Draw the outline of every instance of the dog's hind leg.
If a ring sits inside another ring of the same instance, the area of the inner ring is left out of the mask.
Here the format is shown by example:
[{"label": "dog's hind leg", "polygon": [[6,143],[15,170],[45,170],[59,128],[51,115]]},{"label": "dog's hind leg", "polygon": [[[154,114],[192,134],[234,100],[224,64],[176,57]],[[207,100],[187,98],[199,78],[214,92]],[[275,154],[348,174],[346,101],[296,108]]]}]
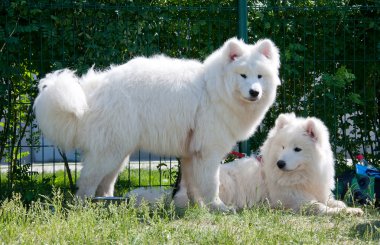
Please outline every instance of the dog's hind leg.
[{"label": "dog's hind leg", "polygon": [[124,170],[125,167],[129,160],[129,156],[127,156],[122,163],[113,170],[110,173],[103,177],[102,181],[101,181],[96,190],[96,196],[113,196],[114,194],[114,186],[120,172]]},{"label": "dog's hind leg", "polygon": [[193,183],[193,166],[191,160],[191,158],[182,158],[181,161],[181,177],[180,188],[179,193],[174,196],[176,196],[175,201],[177,201],[179,206],[182,208],[186,206],[190,200],[193,203],[191,204],[198,203],[199,205],[203,205],[202,200],[199,195]]},{"label": "dog's hind leg", "polygon": [[[82,197],[90,197],[94,196],[99,185],[108,174],[116,179],[118,171],[120,170],[120,166],[123,161],[123,158],[112,152],[105,154],[88,154],[85,156],[84,163],[83,167],[81,171],[80,176],[77,182],[78,189],[77,196]],[[111,190],[110,188],[104,188],[104,190],[107,189],[107,192]],[[109,185],[110,184],[115,182],[108,181]],[[112,178],[108,179],[112,181]]]}]

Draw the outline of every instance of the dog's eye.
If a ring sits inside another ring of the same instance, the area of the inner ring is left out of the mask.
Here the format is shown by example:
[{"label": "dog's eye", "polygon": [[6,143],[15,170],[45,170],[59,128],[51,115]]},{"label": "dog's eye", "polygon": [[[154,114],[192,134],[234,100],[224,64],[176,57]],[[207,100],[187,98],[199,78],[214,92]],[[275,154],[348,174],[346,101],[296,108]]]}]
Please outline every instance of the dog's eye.
[{"label": "dog's eye", "polygon": [[282,149],[285,149],[284,145],[283,147],[282,145]]},{"label": "dog's eye", "polygon": [[262,78],[262,75],[259,75],[257,76],[259,80],[260,79]]},{"label": "dog's eye", "polygon": [[247,78],[246,74],[241,74],[239,75],[243,78]]},{"label": "dog's eye", "polygon": [[294,150],[295,152],[299,152],[303,150],[302,149],[297,147],[295,147]]}]

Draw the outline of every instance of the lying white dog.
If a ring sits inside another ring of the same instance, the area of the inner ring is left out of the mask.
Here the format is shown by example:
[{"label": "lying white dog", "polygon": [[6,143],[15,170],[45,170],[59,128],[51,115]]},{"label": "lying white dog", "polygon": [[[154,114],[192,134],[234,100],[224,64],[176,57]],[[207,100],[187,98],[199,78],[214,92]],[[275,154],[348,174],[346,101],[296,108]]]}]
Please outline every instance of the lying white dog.
[{"label": "lying white dog", "polygon": [[[340,212],[346,212],[354,214],[360,214],[364,212],[359,208],[348,208],[343,202],[334,199],[332,191],[335,187],[334,174],[334,159],[329,140],[328,130],[321,120],[313,117],[305,118],[297,118],[293,114],[281,114],[276,121],[261,149],[262,157],[261,161],[254,158],[243,158],[220,166],[220,179],[219,194],[223,202],[238,209],[251,207],[258,203],[267,202],[273,207],[281,207],[299,212],[304,206],[308,212],[319,214],[332,214]],[[187,206],[189,201],[186,188],[181,180],[178,192],[174,195],[174,204],[178,207],[183,208]],[[130,195],[137,195],[139,202],[146,197],[150,203],[156,198],[151,198],[154,191],[140,188],[133,191]],[[161,196],[156,193],[156,197]]]},{"label": "lying white dog", "polygon": [[150,58],[138,57],[122,65],[114,66],[103,72],[90,71],[82,77],[77,77],[74,72],[67,69],[48,74],[39,84],[39,93],[34,105],[37,120],[44,135],[66,151],[75,148],[81,149],[83,153],[83,168],[77,183],[79,196],[113,196],[115,180],[133,151],[141,149],[160,154],[181,157],[184,176],[190,199],[201,205],[208,205],[213,209],[228,210],[219,197],[219,164],[223,157],[238,141],[247,139],[252,135],[275,99],[277,86],[281,84],[277,73],[280,65],[278,49],[269,39],[259,41],[253,46],[233,38],[224,43],[222,47],[207,57],[203,63],[195,60],[174,59],[163,56],[155,56]]}]

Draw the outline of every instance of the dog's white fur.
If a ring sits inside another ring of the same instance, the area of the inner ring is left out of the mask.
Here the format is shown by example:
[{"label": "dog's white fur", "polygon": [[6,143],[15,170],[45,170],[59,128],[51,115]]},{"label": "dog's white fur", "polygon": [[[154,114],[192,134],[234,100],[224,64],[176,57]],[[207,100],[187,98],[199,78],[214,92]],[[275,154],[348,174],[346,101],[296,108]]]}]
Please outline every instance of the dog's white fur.
[{"label": "dog's white fur", "polygon": [[83,167],[78,183],[78,196],[113,196],[115,180],[131,153],[139,148],[164,155],[171,155],[181,157],[190,199],[202,205],[206,204],[215,209],[228,210],[218,195],[219,177],[219,164],[223,157],[237,141],[249,138],[253,133],[274,101],[277,87],[280,83],[278,71],[280,65],[278,48],[268,39],[258,41],[255,45],[249,45],[233,37],[212,54],[202,63],[195,60],[173,59],[161,55],[149,58],[141,57],[135,58],[123,65],[115,66],[104,72],[97,72],[92,69],[82,77],[77,77],[73,71],[67,69],[53,72],[40,81],[39,86],[40,91],[34,105],[37,120],[44,135],[66,151],[75,148],[81,149],[83,153]]},{"label": "dog's white fur", "polygon": [[[332,191],[335,187],[334,174],[334,159],[329,140],[328,130],[321,120],[314,117],[298,118],[292,113],[288,114],[281,114],[276,121],[275,127],[271,129],[266,140],[261,148],[262,158],[261,162],[253,158],[244,158],[220,166],[220,198],[227,205],[231,205],[237,208],[251,207],[260,202],[268,201],[272,207],[279,206],[297,211],[304,207],[313,213],[322,214],[334,214],[342,211],[355,214],[363,214],[362,210],[358,208],[348,208],[345,203],[334,199]],[[180,187],[174,198],[175,205],[179,207],[186,207],[188,200],[186,192],[186,186],[181,182]],[[136,190],[135,194],[140,194]]]}]

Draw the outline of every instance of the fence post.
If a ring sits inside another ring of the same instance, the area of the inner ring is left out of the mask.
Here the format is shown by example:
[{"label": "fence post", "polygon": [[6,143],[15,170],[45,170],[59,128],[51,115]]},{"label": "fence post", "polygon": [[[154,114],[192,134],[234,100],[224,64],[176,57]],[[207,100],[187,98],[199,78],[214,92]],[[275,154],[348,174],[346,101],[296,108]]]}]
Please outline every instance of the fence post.
[{"label": "fence post", "polygon": [[[248,31],[247,27],[248,19],[247,4],[247,0],[238,0],[238,38],[244,40],[247,44],[248,40]],[[249,146],[248,141],[244,141],[239,143],[239,151],[248,155],[250,153],[249,150]]]},{"label": "fence post", "polygon": [[247,27],[248,19],[247,4],[247,0],[238,0],[238,38],[243,39],[246,43],[248,40],[248,33]]}]

